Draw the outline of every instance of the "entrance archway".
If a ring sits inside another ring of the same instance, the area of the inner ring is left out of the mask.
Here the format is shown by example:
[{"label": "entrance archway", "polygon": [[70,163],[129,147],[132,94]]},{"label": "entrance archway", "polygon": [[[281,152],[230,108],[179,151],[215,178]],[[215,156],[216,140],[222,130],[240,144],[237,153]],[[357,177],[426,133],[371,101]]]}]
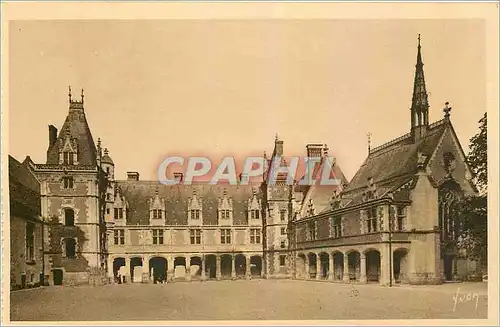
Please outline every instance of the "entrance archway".
[{"label": "entrance archway", "polygon": [[180,278],[182,279],[186,277],[186,259],[183,257],[175,257],[174,262],[174,278],[178,279]]},{"label": "entrance archway", "polygon": [[360,272],[360,253],[357,251],[351,251],[348,255],[348,262],[349,280],[359,280]]},{"label": "entrance archway", "polygon": [[215,279],[216,277],[216,256],[212,254],[210,254],[205,256],[205,273],[207,278],[210,279]]},{"label": "entrance archway", "polygon": [[221,255],[220,259],[221,269],[221,278],[229,278],[231,277],[232,265],[232,256],[228,254],[223,254],[225,255]]},{"label": "entrance archway", "polygon": [[380,269],[381,265],[380,258],[381,260],[380,253],[380,252],[376,250],[369,250],[365,253],[366,259],[366,277],[368,282],[379,282],[380,278]]},{"label": "entrance archway", "polygon": [[130,261],[130,282],[141,282],[142,280],[142,269],[137,269],[135,268],[140,267],[142,268],[143,264],[142,258],[138,257],[132,257]]},{"label": "entrance archway", "polygon": [[167,276],[168,260],[162,257],[152,257],[149,261],[150,272],[148,272],[152,278],[153,279],[153,283],[162,283],[166,282]]},{"label": "entrance archway", "polygon": [[329,263],[330,259],[328,253],[323,252],[319,254],[320,262],[320,278],[323,279],[328,279],[329,272],[331,268],[330,269]]},{"label": "entrance archway", "polygon": [[317,270],[317,257],[315,253],[308,253],[309,269],[309,274],[308,278],[315,279],[317,274],[319,273]]},{"label": "entrance archway", "polygon": [[343,279],[344,265],[344,257],[343,253],[339,252],[335,252],[333,253],[334,271],[334,280],[341,280]]},{"label": "entrance archway", "polygon": [[299,279],[307,278],[306,273],[306,256],[303,254],[301,253],[297,255],[296,262],[296,278],[301,278]]},{"label": "entrance archway", "polygon": [[408,250],[403,248],[399,249],[396,249],[393,254],[393,276],[396,283],[403,283],[408,279],[407,272],[407,260]]},{"label": "entrance archway", "polygon": [[201,257],[197,256],[194,256],[190,258],[190,269],[185,273],[189,273],[191,274],[191,278],[198,279],[202,278],[201,277],[202,271],[202,261]]},{"label": "entrance archway", "polygon": [[251,273],[252,277],[261,277],[262,271],[262,260],[261,256],[252,256],[250,260]]},{"label": "entrance archway", "polygon": [[120,268],[125,266],[125,258],[120,257],[113,259],[113,268],[112,266],[113,272],[113,276],[115,280],[115,282],[120,283],[124,282],[123,281],[123,278],[120,276],[119,275]]},{"label": "entrance archway", "polygon": [[53,279],[54,285],[62,285],[63,283],[63,270],[61,269],[53,269]]},{"label": "entrance archway", "polygon": [[236,274],[237,278],[244,278],[246,273],[246,259],[244,255],[242,254],[237,254],[235,257],[235,264]]}]

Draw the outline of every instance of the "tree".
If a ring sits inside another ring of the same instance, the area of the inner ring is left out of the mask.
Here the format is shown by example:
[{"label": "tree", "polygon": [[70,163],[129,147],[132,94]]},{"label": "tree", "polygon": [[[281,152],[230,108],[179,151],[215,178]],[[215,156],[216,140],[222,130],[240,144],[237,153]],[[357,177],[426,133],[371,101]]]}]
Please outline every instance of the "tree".
[{"label": "tree", "polygon": [[487,184],[488,180],[487,167],[487,113],[485,113],[483,117],[479,120],[480,128],[479,126],[480,131],[470,139],[470,151],[467,159],[469,165],[473,172],[476,185],[481,194],[487,192]]},{"label": "tree", "polygon": [[469,166],[473,173],[473,179],[478,189],[479,193],[475,195],[464,197],[460,203],[458,209],[461,228],[461,247],[465,249],[468,257],[474,260],[479,260],[483,266],[486,266],[487,260],[487,184],[488,180],[487,175],[487,113],[479,120],[479,132],[470,139],[470,151],[467,158]]}]

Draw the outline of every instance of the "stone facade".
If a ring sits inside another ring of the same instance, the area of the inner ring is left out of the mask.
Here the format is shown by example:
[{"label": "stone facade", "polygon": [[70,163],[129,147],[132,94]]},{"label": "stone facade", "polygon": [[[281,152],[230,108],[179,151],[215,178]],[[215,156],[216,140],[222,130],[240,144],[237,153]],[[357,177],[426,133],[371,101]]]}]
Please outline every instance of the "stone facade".
[{"label": "stone facade", "polygon": [[9,156],[9,184],[10,206],[10,279],[11,289],[27,288],[38,286],[43,284],[43,224],[41,219],[39,186],[38,182],[24,163],[20,163],[14,158]]},{"label": "stone facade", "polygon": [[[115,165],[107,149],[102,149],[100,141],[95,145],[85,116],[83,96],[79,102],[69,98],[69,113],[59,134],[54,126],[49,126],[49,145],[46,164],[35,164],[28,157],[24,163],[40,181],[40,212],[47,227],[43,243],[45,274],[52,284],[102,283],[104,279],[116,282],[162,282],[180,280],[230,279],[245,278],[287,278],[329,280],[347,282],[378,282],[383,285],[398,283],[439,283],[469,266],[460,261],[458,254],[443,244],[457,236],[451,209],[454,201],[465,194],[473,194],[475,189],[470,180],[471,174],[449,117],[449,110],[445,110],[445,118],[432,124],[428,122],[428,106],[420,45],[419,44],[411,111],[411,131],[406,134],[369,151],[368,157],[349,183],[323,144],[309,144],[306,149],[308,157],[316,157],[320,163],[316,170],[306,171],[306,178],[318,179],[325,165],[330,164],[341,185],[289,185],[286,174],[278,173],[275,183],[270,176],[273,170],[265,171],[263,182],[247,185],[224,185],[192,184],[164,185],[156,181],[142,181],[137,172],[129,172],[126,180],[115,180]],[[276,137],[273,154],[267,163],[284,156],[284,142]],[[24,227],[14,216],[13,228],[20,234]],[[21,266],[17,272],[30,270]],[[182,174],[177,173],[176,178],[183,179]]]}]

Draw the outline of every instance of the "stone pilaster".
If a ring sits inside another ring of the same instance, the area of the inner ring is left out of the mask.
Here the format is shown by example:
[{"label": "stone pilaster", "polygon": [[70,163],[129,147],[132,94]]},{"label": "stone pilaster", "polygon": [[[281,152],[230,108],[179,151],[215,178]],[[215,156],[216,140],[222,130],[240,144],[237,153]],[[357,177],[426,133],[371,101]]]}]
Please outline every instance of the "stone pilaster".
[{"label": "stone pilaster", "polygon": [[343,281],[347,283],[348,282],[350,281],[349,273],[349,269],[348,254],[344,254],[343,271]]},{"label": "stone pilaster", "polygon": [[218,254],[216,257],[216,279],[219,280],[221,279],[221,258]]},{"label": "stone pilaster", "polygon": [[185,258],[186,265],[185,266],[185,278],[187,281],[191,281],[191,274],[190,259],[191,259],[189,256]]},{"label": "stone pilaster", "polygon": [[364,253],[360,253],[360,275],[359,282],[362,283],[367,283],[366,268],[366,254]]},{"label": "stone pilaster", "polygon": [[335,271],[334,262],[334,258],[332,254],[330,252],[329,257],[329,263],[328,280],[332,281],[333,279],[334,281],[334,269]]},{"label": "stone pilaster", "polygon": [[236,280],[236,276],[235,261],[235,256],[233,255],[232,254],[231,261],[232,259],[231,264],[231,278],[232,280]]},{"label": "stone pilaster", "polygon": [[316,280],[320,280],[321,278],[321,261],[320,256],[316,254]]}]

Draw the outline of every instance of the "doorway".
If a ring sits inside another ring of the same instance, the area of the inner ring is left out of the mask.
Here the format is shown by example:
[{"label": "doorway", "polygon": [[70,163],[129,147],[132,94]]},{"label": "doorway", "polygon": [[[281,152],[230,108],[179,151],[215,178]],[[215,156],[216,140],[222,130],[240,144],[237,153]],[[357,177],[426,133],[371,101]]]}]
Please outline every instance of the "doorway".
[{"label": "doorway", "polygon": [[53,279],[54,285],[62,285],[63,281],[63,271],[60,269],[54,269],[53,272]]}]

